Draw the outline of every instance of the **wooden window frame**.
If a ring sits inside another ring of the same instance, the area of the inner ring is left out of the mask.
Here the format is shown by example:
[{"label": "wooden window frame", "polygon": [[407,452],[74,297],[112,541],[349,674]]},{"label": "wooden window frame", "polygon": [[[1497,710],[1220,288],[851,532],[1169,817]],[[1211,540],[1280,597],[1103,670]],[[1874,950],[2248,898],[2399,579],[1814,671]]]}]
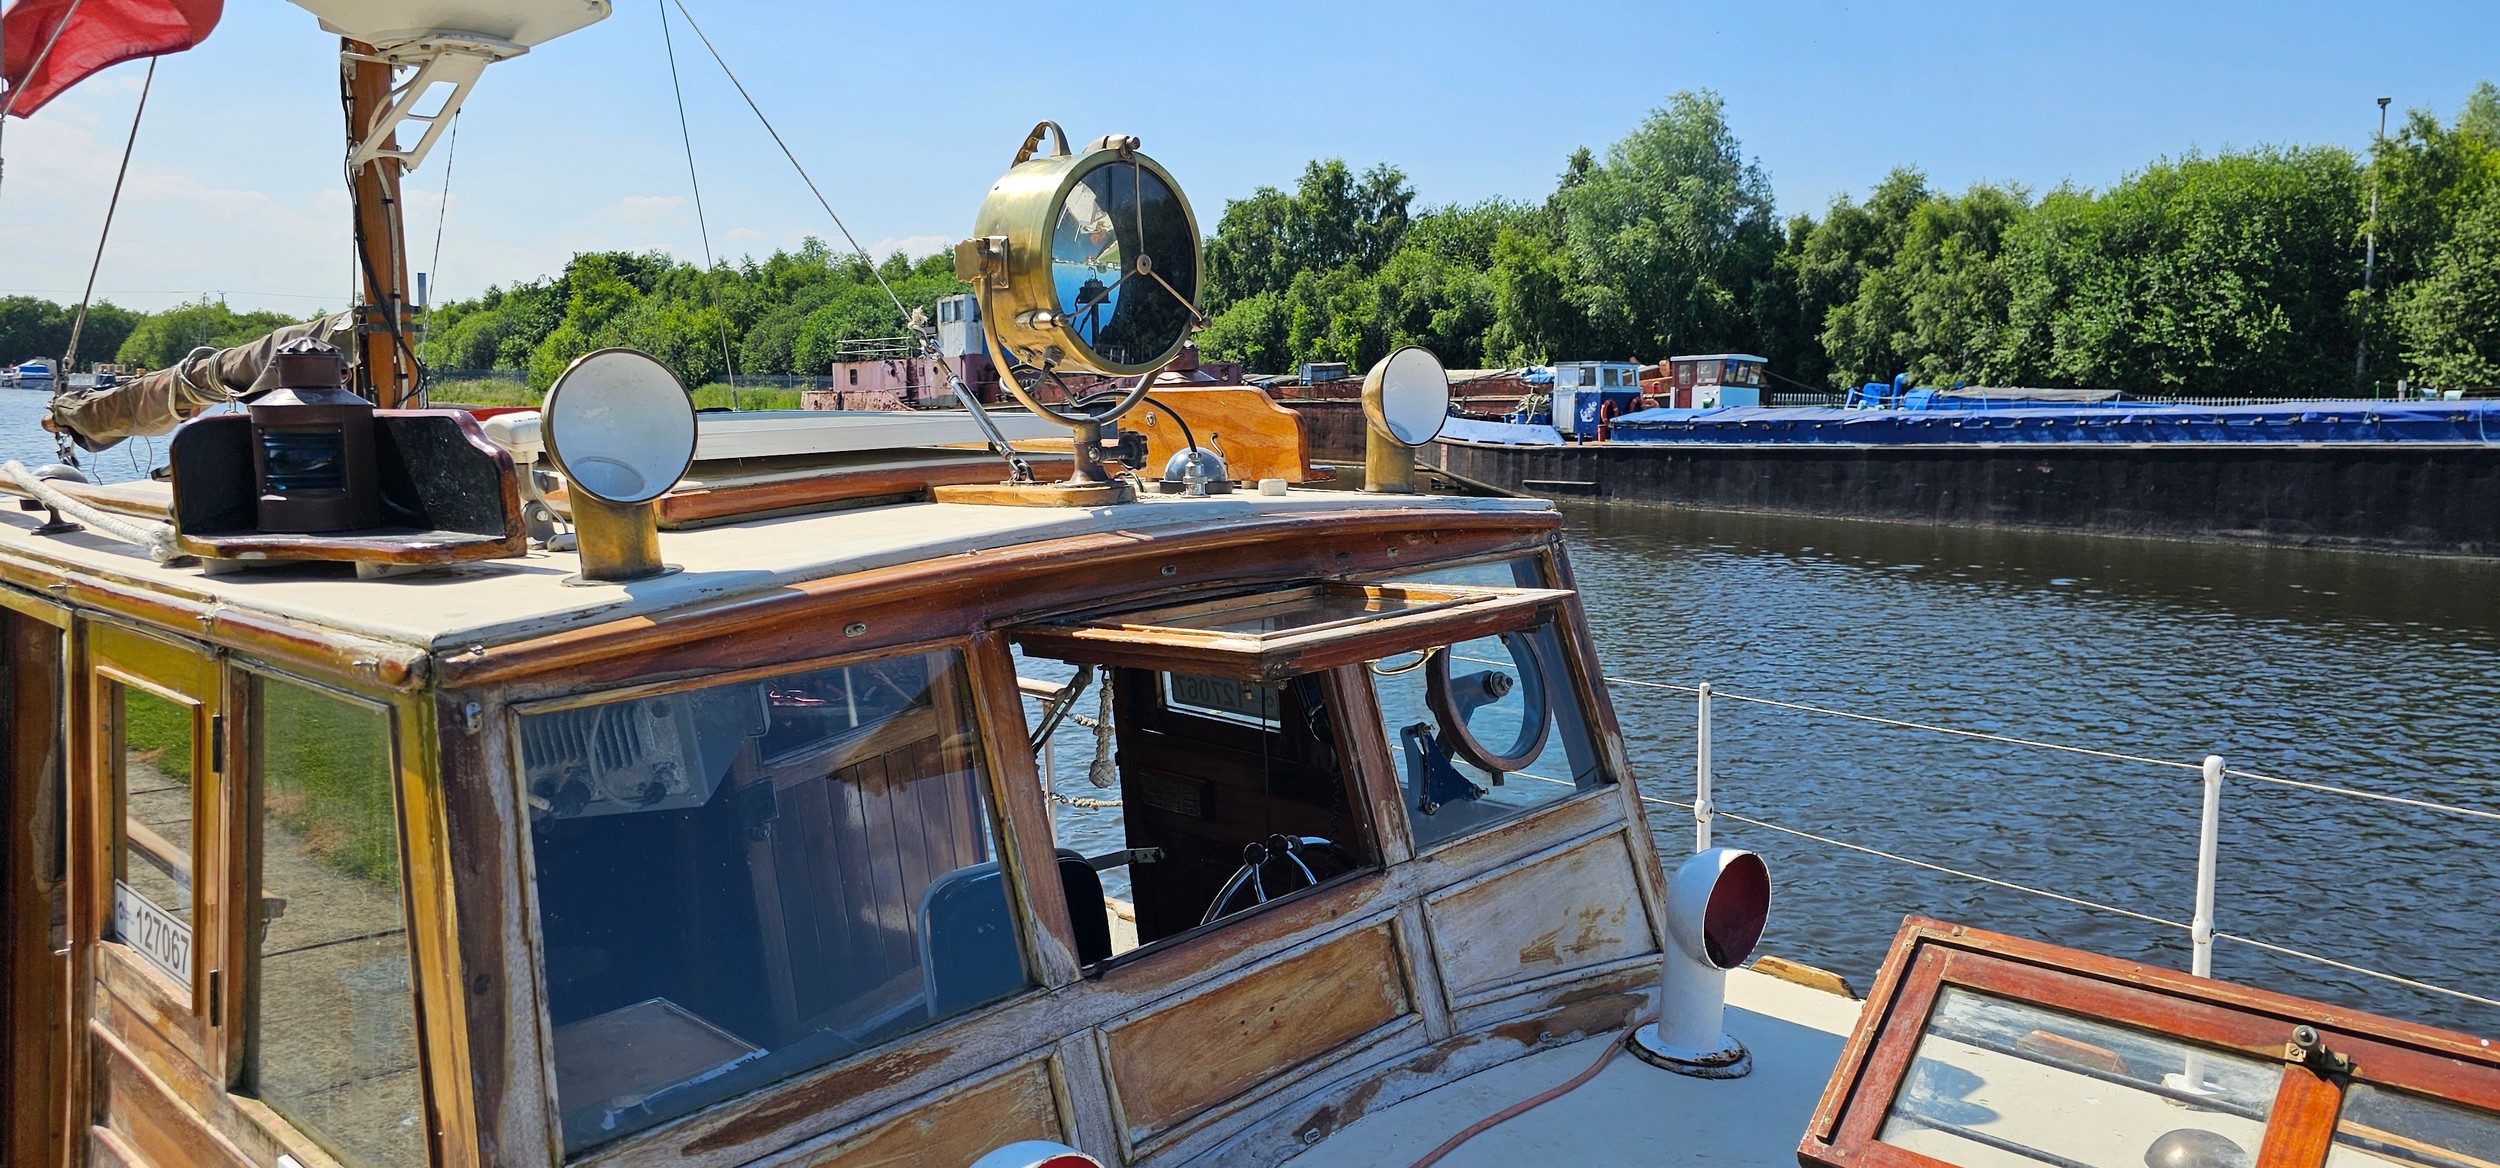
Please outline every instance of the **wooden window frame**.
[{"label": "wooden window frame", "polygon": [[[2319,1168],[2331,1148],[2346,1086],[2357,1082],[2500,1113],[2500,1051],[2463,1034],[1914,916],[1903,924],[1800,1144],[1797,1157],[1807,1168],[1958,1168],[1949,1162],[1880,1141],[1878,1135],[1905,1083],[1940,993],[1949,986],[2070,1013],[2284,1066],[2284,1073],[2252,1168]],[[2296,1026],[2314,1027],[2326,1049],[2353,1059],[2349,1074],[2320,1074],[2286,1056]]]},{"label": "wooden window frame", "polygon": [[[1026,653],[1053,659],[1272,682],[1383,657],[1408,646],[1467,639],[1526,626],[1554,616],[1571,593],[1561,589],[1410,584],[1401,581],[1341,582],[1282,584],[1249,592],[1063,621],[1048,621],[1014,627],[1009,634]],[[1322,596],[1414,603],[1414,607],[1268,633],[1211,630],[1156,623],[1160,620],[1218,615],[1230,610],[1250,610]]]},{"label": "wooden window frame", "polygon": [[[972,1017],[1002,1009],[1078,980],[1072,928],[1058,886],[1047,809],[1029,752],[1017,757],[1026,740],[1022,712],[1004,639],[991,632],[964,636],[879,642],[836,654],[817,654],[729,669],[678,674],[663,681],[600,687],[499,703],[506,749],[501,765],[515,785],[527,774],[522,737],[522,721],[531,716],[670,695],[892,658],[952,653],[954,670],[968,688],[965,712],[981,738],[976,756],[983,768],[990,829],[1017,928],[1028,983],[1020,992],[979,1008]],[[548,1118],[546,1139],[553,1163],[567,1164],[626,1155],[679,1124],[742,1100],[766,1099],[846,1067],[871,1062],[965,1019],[953,1017],[755,1088],[753,1092],[570,1154],[563,1152],[554,1066],[554,1031],[543,959],[546,946],[536,892],[537,857],[525,822],[513,839],[520,852],[521,918],[530,975],[529,1006],[541,1058],[533,1069],[535,1095]]]},{"label": "wooden window frame", "polygon": [[[1406,816],[1403,776],[1396,744],[1388,742],[1373,682],[1368,676],[1359,678],[1371,724],[1384,727],[1380,738],[1386,787],[1374,793],[1397,811],[1395,832],[1401,860],[1410,856],[1428,856],[1579,803],[1610,796],[1622,802],[1624,815],[1646,837],[1648,823],[1618,732],[1610,697],[1582,609],[1581,596],[1558,547],[1550,545],[1532,549],[1475,555],[1362,575],[1361,582],[1382,583],[1455,570],[1528,561],[1536,565],[1538,584],[1515,586],[1557,592],[1561,597],[1547,616],[1556,628],[1561,652],[1557,663],[1570,682],[1569,693],[1583,717],[1600,770],[1598,784],[1418,847]],[[1380,827],[1385,842],[1390,829]]]},{"label": "wooden window frame", "polygon": [[[95,781],[89,844],[80,860],[88,869],[87,921],[73,936],[95,946],[93,977],[134,1002],[211,1083],[232,1080],[231,1038],[241,985],[231,974],[229,879],[231,871],[232,763],[219,720],[232,706],[222,653],[204,645],[176,641],[114,622],[85,621],[79,680],[86,712],[81,735],[88,762],[85,772]],[[111,935],[125,793],[120,752],[122,737],[115,690],[138,689],[191,708],[194,715],[191,859],[193,889],[190,985],[181,985],[152,961]]]},{"label": "wooden window frame", "polygon": [[[450,958],[425,922],[439,917],[449,897],[428,894],[447,877],[434,849],[440,833],[415,832],[430,782],[417,785],[403,733],[405,705],[255,661],[233,657],[228,670],[235,714],[230,732],[229,787],[234,816],[229,839],[235,851],[230,893],[236,906],[257,905],[263,879],[264,737],[261,690],[269,682],[292,685],[382,716],[392,792],[393,826],[398,851],[400,898],[410,969],[408,1007],[416,1048],[421,1115],[427,1123],[429,1164],[458,1164],[468,1159],[451,1151],[471,1142],[466,1122],[453,1122],[450,1113],[466,1110],[448,1104],[467,1094],[459,1062],[445,1053],[457,1046],[439,1031],[455,1013],[434,1004],[449,999],[441,987]],[[225,1078],[230,1098],[271,1133],[282,1132],[297,1156],[322,1144],[258,1096],[259,1084],[246,1081],[260,1024],[256,1004],[263,961],[249,909],[233,913],[226,939],[239,973],[234,977],[227,1056],[232,1071]]]}]

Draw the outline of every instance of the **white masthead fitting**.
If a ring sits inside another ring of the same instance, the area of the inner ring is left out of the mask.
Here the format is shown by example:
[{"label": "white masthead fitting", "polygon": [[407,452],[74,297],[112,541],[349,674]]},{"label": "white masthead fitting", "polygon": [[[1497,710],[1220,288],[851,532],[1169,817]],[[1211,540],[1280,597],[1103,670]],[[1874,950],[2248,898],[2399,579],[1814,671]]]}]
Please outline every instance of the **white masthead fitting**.
[{"label": "white masthead fitting", "polygon": [[[417,72],[393,89],[389,107],[349,160],[352,170],[380,158],[395,158],[409,171],[418,167],[460,106],[487,64],[521,55],[533,47],[607,18],[613,9],[610,0],[290,0],[318,17],[324,30],[373,46],[379,60]],[[396,131],[406,122],[424,122],[424,130],[413,145],[403,148],[394,145]],[[415,112],[431,92],[446,85],[450,91],[429,114]]]}]

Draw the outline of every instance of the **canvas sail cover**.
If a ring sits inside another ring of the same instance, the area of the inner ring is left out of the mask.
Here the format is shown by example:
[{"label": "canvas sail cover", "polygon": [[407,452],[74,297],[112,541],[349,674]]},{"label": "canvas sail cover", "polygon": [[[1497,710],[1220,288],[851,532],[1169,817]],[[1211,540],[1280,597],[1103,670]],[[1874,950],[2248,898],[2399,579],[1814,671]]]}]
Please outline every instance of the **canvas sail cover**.
[{"label": "canvas sail cover", "polygon": [[15,0],[0,15],[0,81],[5,81],[5,96],[0,98],[9,113],[24,119],[90,75],[123,61],[185,50],[207,38],[222,14],[222,0]]},{"label": "canvas sail cover", "polygon": [[345,312],[280,329],[254,341],[223,349],[201,347],[176,365],[107,386],[63,390],[53,398],[45,427],[70,436],[82,448],[91,452],[104,450],[130,437],[163,435],[211,406],[249,398],[278,385],[275,355],[280,347],[299,338],[312,337],[335,346],[352,365],[358,352],[352,313]]}]

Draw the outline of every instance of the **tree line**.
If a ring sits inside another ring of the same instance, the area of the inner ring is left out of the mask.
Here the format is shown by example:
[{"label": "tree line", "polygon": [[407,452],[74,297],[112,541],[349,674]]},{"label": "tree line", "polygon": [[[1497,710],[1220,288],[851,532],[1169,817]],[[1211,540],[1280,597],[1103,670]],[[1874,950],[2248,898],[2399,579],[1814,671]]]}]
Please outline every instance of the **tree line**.
[{"label": "tree line", "polygon": [[[2451,118],[2414,110],[2364,157],[2336,147],[2271,146],[2156,161],[2104,190],[1980,183],[1958,192],[1936,190],[1917,168],[1894,169],[1861,198],[1839,197],[1818,215],[1778,216],[1764,168],[1745,154],[1716,94],[1679,93],[1603,153],[1574,150],[1543,200],[1426,205],[1397,167],[1314,160],[1290,190],[1268,187],[1227,203],[1206,246],[1203,351],[1266,372],[1324,359],[1364,368],[1401,344],[1426,344],[1453,366],[1505,367],[1563,359],[1654,360],[1680,352],[1755,351],[1794,387],[1837,388],[1908,372],[1918,383],[2106,387],[2149,393],[2251,396],[2374,392],[2404,381],[2437,388],[2500,385],[2500,90],[2484,83]],[[799,249],[704,269],[657,253],[580,253],[559,274],[437,306],[422,338],[422,358],[436,369],[517,368],[542,388],[576,355],[613,344],[654,352],[694,386],[740,374],[823,374],[842,342],[895,335],[902,325],[886,290],[920,310],[960,290],[947,255],[867,262],[809,238]],[[160,367],[197,345],[236,343],[284,321],[203,301],[153,315],[98,306],[81,350]],[[16,296],[0,301],[0,356],[57,355],[68,328],[60,306]]]},{"label": "tree line", "polygon": [[[1769,357],[1774,373],[1799,387],[1838,388],[1908,372],[1918,384],[2099,387],[2179,394],[2252,395],[2365,392],[2400,380],[2441,387],[2500,385],[2500,91],[2484,83],[2450,121],[2414,111],[2364,158],[2334,147],[2266,147],[2159,161],[2099,192],[2068,183],[2039,194],[2001,183],[1940,192],[1915,168],[1895,169],[1860,201],[1841,196],[1821,214],[1778,219],[1763,168],[1744,154],[1714,94],[1680,94],[1602,155],[1575,151],[1544,201],[1421,207],[1401,172],[1385,163],[1356,173],[1339,160],[1311,162],[1292,191],[1267,187],[1228,205],[1208,246],[1207,351],[1270,370],[1317,358],[1365,366],[1401,344],[1426,344],[1452,364],[1501,367],[1573,357],[1652,361],[1677,353],[1748,351]],[[2375,226],[2376,264],[2365,276],[2365,233]]]}]

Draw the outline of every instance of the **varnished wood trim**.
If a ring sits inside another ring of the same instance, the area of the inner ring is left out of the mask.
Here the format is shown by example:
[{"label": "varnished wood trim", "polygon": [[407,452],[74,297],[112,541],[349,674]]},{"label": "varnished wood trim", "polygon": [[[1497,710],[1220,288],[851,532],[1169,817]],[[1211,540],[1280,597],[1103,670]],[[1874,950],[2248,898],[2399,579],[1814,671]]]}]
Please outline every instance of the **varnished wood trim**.
[{"label": "varnished wood trim", "polygon": [[0,609],[33,619],[58,629],[67,630],[72,622],[72,611],[67,607],[20,588],[0,586]]},{"label": "varnished wood trim", "polygon": [[187,593],[179,587],[193,578],[187,575],[129,579],[88,575],[67,563],[40,557],[0,557],[0,581],[51,596],[93,614],[109,614],[138,626],[180,630],[206,645],[296,662],[300,668],[353,685],[406,689],[425,681],[428,655],[415,647],[377,641],[336,630],[319,629],[300,621],[245,611]]},{"label": "varnished wood trim", "polygon": [[2322,1168],[2331,1146],[2343,1099],[2343,1084],[2296,1065],[2286,1065],[2253,1168]]},{"label": "varnished wood trim", "polygon": [[1032,751],[1013,663],[1002,636],[984,632],[963,653],[979,717],[994,820],[999,824],[1000,858],[1008,870],[1010,894],[1026,927],[1025,948],[1038,984],[1064,987],[1083,975],[1076,952],[1070,906],[1062,893],[1049,807]]},{"label": "varnished wood trim", "polygon": [[[650,616],[629,617],[448,657],[439,663],[445,685],[475,685],[567,671],[574,681],[592,683],[777,658],[804,644],[823,645],[826,629],[864,622],[880,644],[1004,621],[1022,621],[1085,608],[1124,596],[1169,595],[1272,579],[1343,575],[1400,562],[1400,545],[1424,555],[1463,555],[1542,546],[1560,519],[1546,512],[1409,511],[1372,514],[1313,513],[1231,524],[1141,541],[1134,533],[1113,532],[1066,538],[807,581],[669,614],[665,622]],[[934,608],[943,608],[943,622],[918,630],[910,618],[928,619]],[[931,605],[933,591],[959,597],[964,607]]]},{"label": "varnished wood trim", "polygon": [[[430,704],[436,773],[442,777],[436,793],[449,898],[459,911],[447,923],[445,975],[428,979],[446,993],[441,1013],[456,1022],[467,1053],[466,1078],[456,1087],[445,1082],[440,1090],[464,1095],[471,1128],[465,1138],[477,1163],[489,1165],[554,1163],[560,1156],[560,1131],[548,1107],[553,1066],[545,1042],[530,858],[515,772],[497,761],[517,755],[510,712],[491,693],[453,690],[434,694]],[[447,1143],[461,1143],[461,1133],[447,1124]]]}]

